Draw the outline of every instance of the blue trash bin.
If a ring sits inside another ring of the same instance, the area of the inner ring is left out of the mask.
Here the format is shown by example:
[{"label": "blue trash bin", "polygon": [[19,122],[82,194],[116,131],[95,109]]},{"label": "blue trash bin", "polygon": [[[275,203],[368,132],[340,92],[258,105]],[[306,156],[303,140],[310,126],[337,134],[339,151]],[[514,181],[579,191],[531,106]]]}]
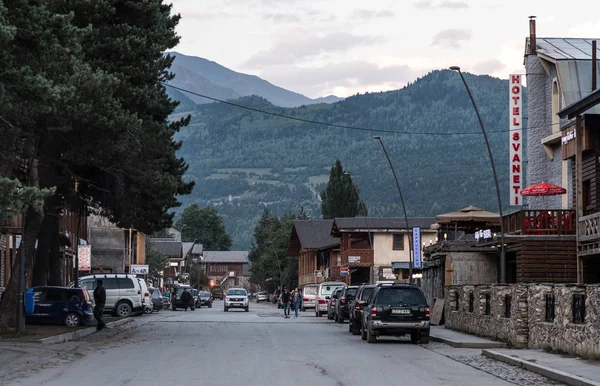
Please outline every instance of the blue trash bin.
[{"label": "blue trash bin", "polygon": [[28,314],[32,314],[34,311],[34,292],[33,288],[31,288],[26,290],[24,294],[25,308],[25,313]]}]

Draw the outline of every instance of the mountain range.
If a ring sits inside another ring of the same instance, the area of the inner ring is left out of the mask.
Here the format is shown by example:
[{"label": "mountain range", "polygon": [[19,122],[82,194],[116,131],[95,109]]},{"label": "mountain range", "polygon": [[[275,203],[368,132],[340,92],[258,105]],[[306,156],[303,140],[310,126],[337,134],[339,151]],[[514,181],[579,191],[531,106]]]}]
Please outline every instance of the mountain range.
[{"label": "mountain range", "polygon": [[[247,250],[252,243],[253,230],[265,208],[279,214],[298,211],[303,205],[317,219],[320,215],[320,192],[326,185],[331,167],[338,158],[349,172],[368,208],[369,216],[400,217],[403,213],[393,175],[379,143],[371,137],[381,135],[397,173],[409,217],[428,217],[474,205],[493,211],[497,210],[494,180],[484,140],[469,97],[458,74],[443,70],[432,72],[398,90],[356,95],[331,104],[304,105],[292,108],[279,106],[265,96],[244,96],[234,100],[237,104],[266,112],[292,117],[301,120],[293,120],[220,103],[196,104],[190,99],[185,109],[192,114],[191,124],[179,132],[176,139],[183,141],[179,154],[191,165],[185,178],[197,182],[193,194],[179,198],[184,206],[193,203],[203,206],[217,206],[234,241],[233,249]],[[493,151],[505,206],[508,201],[508,82],[497,78],[465,74],[485,124]],[[193,89],[192,76],[183,76],[181,82]],[[306,122],[311,121],[354,127],[349,129]],[[217,73],[205,74],[198,70],[203,79],[218,79]],[[273,85],[258,79],[257,84]],[[174,67],[177,78],[181,67]],[[234,84],[233,79],[219,84]]]},{"label": "mountain range", "polygon": [[[342,99],[332,95],[320,98],[312,99],[303,95],[274,85],[254,75],[250,75],[233,71],[217,63],[203,58],[185,55],[175,52],[168,53],[176,58],[170,70],[177,75],[170,83],[174,86],[222,100],[231,100],[246,96],[255,95],[263,97],[275,105],[285,107],[292,107],[322,103],[333,103]],[[211,103],[211,100],[190,94],[184,95],[177,90],[171,88],[168,91],[173,99],[179,100],[182,104],[177,111],[183,111],[192,107],[196,104]]]}]

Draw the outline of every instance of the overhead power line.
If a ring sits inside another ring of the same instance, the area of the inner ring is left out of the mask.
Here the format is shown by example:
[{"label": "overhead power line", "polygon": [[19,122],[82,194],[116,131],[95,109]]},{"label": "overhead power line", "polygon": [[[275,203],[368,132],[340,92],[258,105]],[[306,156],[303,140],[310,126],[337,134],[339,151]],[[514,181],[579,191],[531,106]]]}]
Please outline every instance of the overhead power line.
[{"label": "overhead power line", "polygon": [[[407,131],[369,128],[331,123],[301,118],[265,110],[243,105],[233,102],[219,99],[165,83],[163,85],[186,93],[231,106],[251,111],[290,120],[318,125],[338,128],[358,131],[384,133],[407,135],[436,135],[441,136],[464,135],[482,135],[482,131],[464,132],[434,132],[412,131]],[[513,131],[517,131],[520,129],[499,129],[497,130],[488,130],[487,133],[496,133]],[[521,130],[528,130],[538,128],[542,128],[560,124],[559,122],[553,124],[524,128]]]}]

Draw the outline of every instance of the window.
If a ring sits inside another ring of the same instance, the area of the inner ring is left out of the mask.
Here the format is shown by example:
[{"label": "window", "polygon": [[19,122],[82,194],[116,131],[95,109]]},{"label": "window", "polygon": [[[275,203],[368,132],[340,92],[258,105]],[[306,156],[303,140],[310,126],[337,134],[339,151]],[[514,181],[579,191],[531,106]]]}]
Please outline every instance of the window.
[{"label": "window", "polygon": [[118,283],[116,278],[102,278],[103,282],[103,286],[104,286],[106,290],[113,289],[117,289],[119,288]]},{"label": "window", "polygon": [[393,237],[393,250],[404,250],[404,235],[402,234],[394,234]]},{"label": "window", "polygon": [[582,188],[583,208],[584,210],[588,209],[588,208],[591,204],[591,180],[585,180],[587,181],[582,181]]},{"label": "window", "polygon": [[41,301],[50,302],[62,302],[66,300],[66,293],[64,290],[54,289],[47,289],[42,292],[42,297]]},{"label": "window", "polygon": [[233,296],[231,295],[238,296],[246,296],[247,294],[247,292],[243,289],[229,289],[227,292],[227,296]]},{"label": "window", "polygon": [[504,302],[505,310],[504,315],[506,318],[510,318],[511,316],[512,297],[511,295],[507,294],[505,296]]},{"label": "window", "polygon": [[131,289],[135,288],[134,285],[133,281],[129,278],[118,278],[117,280],[119,288],[124,289]]},{"label": "window", "polygon": [[586,310],[585,305],[585,300],[586,296],[583,294],[574,294],[572,301],[572,307],[573,323],[580,324],[585,322],[585,314]]},{"label": "window", "polygon": [[545,321],[548,322],[553,322],[555,318],[555,299],[554,294],[546,294],[545,299]]},{"label": "window", "polygon": [[419,289],[405,288],[382,288],[377,298],[377,305],[392,306],[392,305],[403,306],[425,306],[427,303],[425,297]]},{"label": "window", "polygon": [[558,111],[560,110],[560,89],[558,85],[558,81],[554,78],[552,89],[552,125],[553,123],[552,132],[556,133],[560,131],[560,119],[558,115]]},{"label": "window", "polygon": [[471,314],[474,310],[474,296],[473,292],[470,292],[469,295],[469,311]]},{"label": "window", "polygon": [[485,302],[484,315],[490,315],[491,313],[491,304],[490,300],[491,298],[490,293],[486,293],[484,296]]},{"label": "window", "polygon": [[95,289],[95,280],[83,280],[85,281],[80,281],[80,288],[86,289],[87,290],[91,290]]},{"label": "window", "polygon": [[456,291],[454,292],[455,296],[455,311],[459,311],[460,307],[460,295],[459,291]]}]

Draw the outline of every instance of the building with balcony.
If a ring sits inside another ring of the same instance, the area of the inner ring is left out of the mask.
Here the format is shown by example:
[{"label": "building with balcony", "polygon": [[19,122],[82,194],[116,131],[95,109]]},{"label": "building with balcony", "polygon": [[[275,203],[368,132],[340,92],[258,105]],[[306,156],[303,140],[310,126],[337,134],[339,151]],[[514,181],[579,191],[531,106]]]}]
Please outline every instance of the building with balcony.
[{"label": "building with balcony", "polygon": [[208,276],[209,280],[214,281],[216,285],[221,287],[224,292],[233,287],[241,287],[250,290],[251,286],[249,281],[250,277],[250,264],[248,260],[248,251],[203,251],[203,257],[204,273]]}]

